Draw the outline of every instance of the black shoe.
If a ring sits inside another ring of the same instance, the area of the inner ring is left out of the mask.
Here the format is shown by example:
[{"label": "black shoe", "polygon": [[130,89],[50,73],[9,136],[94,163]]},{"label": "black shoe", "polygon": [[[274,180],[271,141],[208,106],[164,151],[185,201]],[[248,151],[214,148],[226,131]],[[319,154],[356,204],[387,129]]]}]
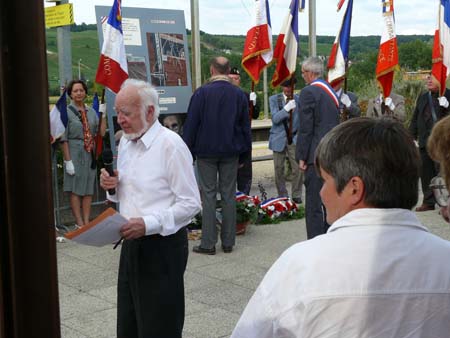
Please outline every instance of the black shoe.
[{"label": "black shoe", "polygon": [[294,203],[295,202],[297,204],[302,204],[302,200],[299,196],[298,198],[294,198],[292,199]]},{"label": "black shoe", "polygon": [[210,255],[214,255],[216,254],[216,250],[215,247],[214,247],[210,249],[203,248],[199,245],[193,247],[193,252],[197,253]]},{"label": "black shoe", "polygon": [[222,246],[222,249],[224,253],[231,253],[233,250],[233,246]]}]

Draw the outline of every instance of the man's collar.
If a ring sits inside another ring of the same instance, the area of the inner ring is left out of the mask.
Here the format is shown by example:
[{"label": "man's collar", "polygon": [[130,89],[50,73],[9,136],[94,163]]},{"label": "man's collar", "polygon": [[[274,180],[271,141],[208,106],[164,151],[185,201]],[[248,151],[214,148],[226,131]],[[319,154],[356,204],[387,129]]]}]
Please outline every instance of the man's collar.
[{"label": "man's collar", "polygon": [[142,142],[143,145],[148,149],[151,145],[156,137],[156,136],[162,127],[158,119],[156,119],[156,120],[152,125],[137,141],[138,142]]},{"label": "man's collar", "polygon": [[393,208],[389,209],[373,208],[360,208],[349,212],[334,222],[329,229],[328,232],[332,232],[341,228],[359,226],[406,226],[418,228],[425,231],[429,230],[421,224],[414,212],[406,209]]},{"label": "man's collar", "polygon": [[230,82],[228,83],[233,83],[231,78],[229,76],[225,75],[215,75],[208,79],[208,82],[223,81]]}]

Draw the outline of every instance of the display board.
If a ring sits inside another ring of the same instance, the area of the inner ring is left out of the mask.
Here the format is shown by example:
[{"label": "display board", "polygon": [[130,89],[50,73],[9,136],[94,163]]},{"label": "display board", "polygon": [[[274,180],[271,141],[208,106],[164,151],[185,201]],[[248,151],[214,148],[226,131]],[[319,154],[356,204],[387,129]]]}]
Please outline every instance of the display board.
[{"label": "display board", "polygon": [[[177,10],[122,7],[122,26],[124,37],[125,50],[127,58],[129,77],[143,80],[152,83],[158,91],[161,116],[185,114],[192,94],[192,86],[187,36],[183,10]],[[111,8],[106,6],[95,6],[100,49],[103,43],[103,29]],[[116,115],[113,109],[115,94],[107,89],[106,97],[109,127],[111,132],[113,124]],[[115,153],[114,140],[111,135],[111,145]]]}]

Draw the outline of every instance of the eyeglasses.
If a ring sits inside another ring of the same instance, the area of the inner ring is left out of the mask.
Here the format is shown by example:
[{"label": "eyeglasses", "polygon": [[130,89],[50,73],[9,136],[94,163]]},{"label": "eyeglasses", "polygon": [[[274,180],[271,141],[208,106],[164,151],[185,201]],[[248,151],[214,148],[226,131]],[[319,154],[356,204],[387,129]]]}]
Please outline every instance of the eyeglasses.
[{"label": "eyeglasses", "polygon": [[441,176],[437,176],[432,179],[430,184],[429,187],[431,188],[437,204],[441,207],[446,207],[448,202],[449,197],[449,193],[445,184],[444,180]]}]

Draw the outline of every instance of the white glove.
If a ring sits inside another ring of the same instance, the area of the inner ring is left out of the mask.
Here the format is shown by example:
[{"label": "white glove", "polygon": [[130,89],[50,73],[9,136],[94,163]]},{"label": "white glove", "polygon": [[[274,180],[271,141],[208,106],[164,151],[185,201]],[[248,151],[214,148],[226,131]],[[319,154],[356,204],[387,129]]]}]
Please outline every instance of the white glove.
[{"label": "white glove", "polygon": [[351,101],[348,95],[344,93],[342,93],[341,97],[341,101],[348,109],[351,105]]},{"label": "white glove", "polygon": [[72,160],[68,160],[70,161],[64,161],[65,167],[67,174],[72,176],[75,175],[75,170]]},{"label": "white glove", "polygon": [[288,112],[296,108],[296,105],[295,100],[291,100],[282,108]]},{"label": "white glove", "polygon": [[441,106],[445,108],[448,108],[449,106],[449,102],[445,96],[442,96],[438,98],[439,104]]},{"label": "white glove", "polygon": [[249,95],[249,99],[253,104],[254,107],[256,104],[257,96],[255,92],[251,92]]},{"label": "white glove", "polygon": [[395,108],[395,103],[394,105],[393,101],[391,97],[386,97],[385,100],[385,104],[392,112]]},{"label": "white glove", "polygon": [[106,115],[106,104],[104,103],[102,104],[100,104],[99,108],[99,112],[103,115],[104,118]]}]

